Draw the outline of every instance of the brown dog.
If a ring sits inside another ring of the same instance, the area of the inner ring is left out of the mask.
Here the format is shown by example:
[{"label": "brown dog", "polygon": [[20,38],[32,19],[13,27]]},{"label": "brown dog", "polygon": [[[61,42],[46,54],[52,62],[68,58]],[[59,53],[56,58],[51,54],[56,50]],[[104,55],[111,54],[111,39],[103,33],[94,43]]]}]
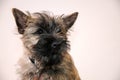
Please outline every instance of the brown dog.
[{"label": "brown dog", "polygon": [[67,33],[68,31],[74,23],[78,15],[78,12],[72,13],[71,15],[65,16],[64,15],[60,16],[52,16],[47,13],[48,12],[28,14],[28,15],[25,14],[21,11],[15,8],[13,8],[13,14],[18,28],[18,32],[22,35],[22,39],[25,49],[25,53],[23,57],[21,58],[19,63],[20,65],[20,67],[18,71],[21,77],[21,80],[80,80],[79,74],[78,73],[75,67],[71,57],[69,53],[68,52],[69,46],[69,42],[67,38]]}]

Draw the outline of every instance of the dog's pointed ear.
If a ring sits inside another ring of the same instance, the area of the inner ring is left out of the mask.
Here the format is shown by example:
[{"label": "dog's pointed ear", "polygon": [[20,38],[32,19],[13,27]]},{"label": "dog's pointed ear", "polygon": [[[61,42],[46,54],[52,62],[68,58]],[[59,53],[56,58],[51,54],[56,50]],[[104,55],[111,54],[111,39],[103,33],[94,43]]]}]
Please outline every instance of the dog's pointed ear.
[{"label": "dog's pointed ear", "polygon": [[13,8],[12,11],[13,14],[16,22],[17,28],[18,26],[18,32],[21,34],[23,34],[26,27],[26,23],[27,23],[28,16],[21,11],[15,8]]},{"label": "dog's pointed ear", "polygon": [[75,12],[70,15],[63,17],[63,20],[66,25],[66,26],[67,31],[70,27],[71,29],[72,24],[73,25],[77,18],[78,14],[78,12]]}]

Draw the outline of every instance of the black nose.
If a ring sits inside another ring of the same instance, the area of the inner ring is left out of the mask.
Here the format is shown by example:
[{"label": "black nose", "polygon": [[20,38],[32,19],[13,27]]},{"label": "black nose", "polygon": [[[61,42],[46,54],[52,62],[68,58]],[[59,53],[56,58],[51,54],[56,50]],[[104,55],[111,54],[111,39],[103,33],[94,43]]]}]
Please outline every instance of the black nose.
[{"label": "black nose", "polygon": [[61,42],[53,42],[51,45],[51,47],[55,48],[59,46],[60,46]]}]

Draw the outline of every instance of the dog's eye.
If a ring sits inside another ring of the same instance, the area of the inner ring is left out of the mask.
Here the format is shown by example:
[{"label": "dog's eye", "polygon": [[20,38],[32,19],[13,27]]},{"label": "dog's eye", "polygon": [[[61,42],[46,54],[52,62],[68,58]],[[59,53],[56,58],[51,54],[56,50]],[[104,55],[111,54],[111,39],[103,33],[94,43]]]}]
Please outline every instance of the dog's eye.
[{"label": "dog's eye", "polygon": [[42,34],[44,32],[42,31],[44,30],[40,29],[35,33],[38,34]]},{"label": "dog's eye", "polygon": [[56,33],[60,33],[62,31],[59,27],[57,30],[56,28]]},{"label": "dog's eye", "polygon": [[43,32],[42,28],[41,30],[40,28],[38,31],[39,34],[42,34]]}]

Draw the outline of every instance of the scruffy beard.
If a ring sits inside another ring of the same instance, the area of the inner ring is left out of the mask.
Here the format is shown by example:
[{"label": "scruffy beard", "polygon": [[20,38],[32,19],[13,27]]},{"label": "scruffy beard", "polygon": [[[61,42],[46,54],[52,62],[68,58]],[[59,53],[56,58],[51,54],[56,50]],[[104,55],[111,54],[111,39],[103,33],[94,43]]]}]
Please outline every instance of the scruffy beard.
[{"label": "scruffy beard", "polygon": [[41,42],[41,39],[39,43],[38,41],[38,45],[37,43],[33,48],[34,52],[34,57],[42,63],[40,64],[43,64],[45,66],[49,66],[58,64],[62,61],[63,55],[62,54],[69,49],[69,45],[67,40],[63,41],[60,45],[55,48],[52,48],[50,45],[52,44],[49,42],[47,42],[43,40]]}]

